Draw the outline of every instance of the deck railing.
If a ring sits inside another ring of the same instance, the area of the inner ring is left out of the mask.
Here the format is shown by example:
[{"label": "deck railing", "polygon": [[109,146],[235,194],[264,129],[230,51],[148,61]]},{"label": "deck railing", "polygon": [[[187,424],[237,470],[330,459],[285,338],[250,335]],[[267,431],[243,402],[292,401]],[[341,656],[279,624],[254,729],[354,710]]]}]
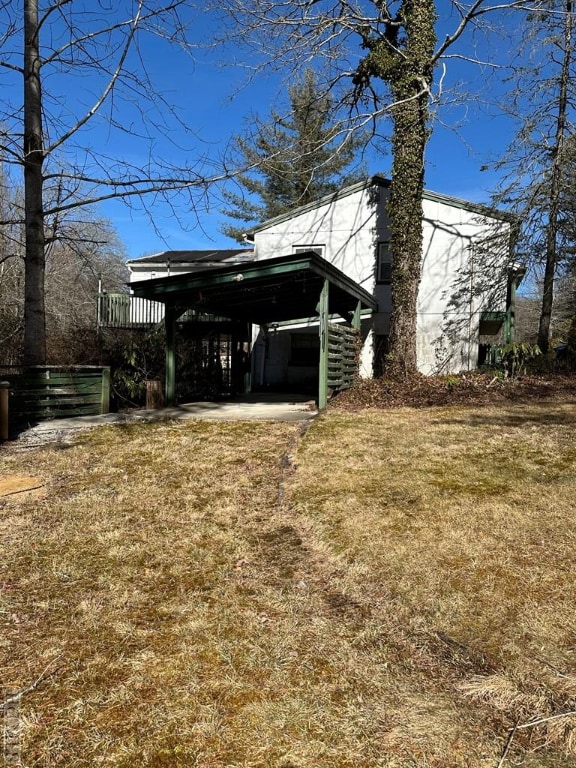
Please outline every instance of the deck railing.
[{"label": "deck railing", "polygon": [[99,293],[98,298],[97,316],[99,328],[137,329],[150,328],[162,322],[164,318],[164,304],[128,294],[117,294]]},{"label": "deck railing", "polygon": [[[98,298],[97,312],[98,328],[135,329],[148,329],[159,325],[164,321],[165,309],[165,304],[128,294],[99,293]],[[229,323],[229,319],[193,310],[187,310],[178,318],[179,322],[193,322],[207,324]],[[221,328],[221,332],[227,332]]]}]

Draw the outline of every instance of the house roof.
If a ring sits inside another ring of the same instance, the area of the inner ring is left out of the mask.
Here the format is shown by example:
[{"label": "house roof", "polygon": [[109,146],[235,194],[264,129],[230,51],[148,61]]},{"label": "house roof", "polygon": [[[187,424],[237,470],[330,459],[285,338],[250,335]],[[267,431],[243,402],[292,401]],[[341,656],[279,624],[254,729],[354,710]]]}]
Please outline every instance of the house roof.
[{"label": "house roof", "polygon": [[128,266],[137,265],[160,264],[165,265],[169,263],[173,265],[188,265],[192,264],[199,269],[205,266],[208,268],[218,263],[225,262],[233,262],[246,260],[253,256],[253,250],[249,249],[233,248],[234,249],[212,249],[190,250],[170,250],[158,253],[153,255],[127,261]]},{"label": "house roof", "polygon": [[201,312],[261,325],[316,316],[320,294],[327,278],[329,285],[329,311],[347,318],[360,302],[362,307],[374,310],[378,307],[373,296],[335,267],[314,252],[306,252],[264,260],[226,265],[200,272],[185,273],[131,283],[131,288],[136,296],[162,302],[183,309],[195,309]]},{"label": "house roof", "polygon": [[[275,225],[291,219],[305,212],[314,210],[320,207],[358,192],[375,186],[387,189],[391,188],[391,181],[379,173],[362,181],[344,188],[336,192],[302,206],[295,208],[266,221],[252,229],[248,234],[248,239],[252,239],[254,234]],[[428,190],[424,190],[423,195],[424,199],[448,205],[495,219],[515,223],[519,220],[514,214],[459,198]]]}]

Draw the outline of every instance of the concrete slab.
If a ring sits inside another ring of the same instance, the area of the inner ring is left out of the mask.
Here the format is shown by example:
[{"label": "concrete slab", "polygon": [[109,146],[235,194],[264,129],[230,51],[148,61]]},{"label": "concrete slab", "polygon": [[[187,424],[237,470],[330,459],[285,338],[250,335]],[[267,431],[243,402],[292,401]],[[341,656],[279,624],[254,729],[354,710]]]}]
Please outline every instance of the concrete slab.
[{"label": "concrete slab", "polygon": [[15,441],[3,445],[12,447],[32,448],[51,442],[66,442],[78,431],[108,424],[120,424],[169,420],[201,419],[229,421],[255,420],[293,422],[307,421],[315,417],[318,413],[315,402],[307,396],[276,394],[250,394],[237,399],[218,402],[209,402],[201,401],[155,410],[138,410],[100,415],[75,417],[45,421],[21,433]]}]

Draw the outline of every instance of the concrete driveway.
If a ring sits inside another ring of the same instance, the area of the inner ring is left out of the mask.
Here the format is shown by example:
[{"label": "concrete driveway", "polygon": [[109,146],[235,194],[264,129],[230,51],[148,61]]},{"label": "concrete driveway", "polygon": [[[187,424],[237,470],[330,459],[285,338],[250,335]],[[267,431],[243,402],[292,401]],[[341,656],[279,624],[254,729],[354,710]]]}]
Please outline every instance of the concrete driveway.
[{"label": "concrete driveway", "polygon": [[315,401],[306,396],[285,394],[249,394],[236,399],[217,402],[208,402],[202,401],[156,410],[138,410],[100,415],[74,417],[44,421],[20,433],[16,440],[3,444],[6,446],[32,448],[51,442],[67,441],[78,431],[109,424],[145,421],[200,419],[240,421],[245,420],[259,420],[297,422],[305,422],[315,417],[318,413]]}]

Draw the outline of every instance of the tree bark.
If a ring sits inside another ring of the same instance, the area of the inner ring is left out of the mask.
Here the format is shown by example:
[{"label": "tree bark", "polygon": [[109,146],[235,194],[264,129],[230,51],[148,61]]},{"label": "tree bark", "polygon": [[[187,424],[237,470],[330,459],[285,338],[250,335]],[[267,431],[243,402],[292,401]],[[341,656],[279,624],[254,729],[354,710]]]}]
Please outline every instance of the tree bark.
[{"label": "tree bark", "polygon": [[566,4],[562,69],[561,68],[555,140],[552,152],[552,169],[548,215],[548,222],[546,232],[546,258],[543,287],[542,305],[539,324],[538,339],[538,345],[544,355],[549,351],[550,329],[554,299],[554,283],[558,258],[557,247],[560,211],[561,183],[563,155],[563,147],[566,136],[567,124],[567,99],[572,51],[572,1],[568,0]]},{"label": "tree bark", "polygon": [[420,279],[423,241],[422,218],[422,199],[424,184],[425,150],[430,131],[428,106],[433,72],[436,37],[434,28],[437,17],[434,0],[403,0],[397,18],[387,18],[383,37],[375,38],[369,29],[362,31],[363,47],[370,50],[357,68],[353,81],[360,92],[368,86],[373,77],[389,84],[393,102],[391,110],[393,121],[392,145],[393,149],[392,182],[388,211],[392,265],[392,308],[389,338],[389,349],[385,369],[386,375],[403,378],[417,372],[417,304]]},{"label": "tree bark", "polygon": [[25,300],[24,323],[24,365],[41,365],[46,363],[46,339],[44,291],[45,265],[45,246],[43,196],[43,173],[44,151],[43,144],[38,12],[38,0],[24,0],[24,138],[23,147],[25,214]]},{"label": "tree bark", "polygon": [[389,343],[389,355],[386,371],[389,375],[404,377],[417,372],[417,306],[421,269],[423,239],[422,220],[423,216],[422,201],[424,182],[425,150],[430,131],[428,106],[433,70],[432,64],[436,39],[434,29],[436,14],[433,0],[406,0],[402,6],[401,17],[404,23],[405,47],[388,77],[395,106],[393,110],[393,158],[391,195],[388,208],[391,235],[392,273],[392,310]]}]

